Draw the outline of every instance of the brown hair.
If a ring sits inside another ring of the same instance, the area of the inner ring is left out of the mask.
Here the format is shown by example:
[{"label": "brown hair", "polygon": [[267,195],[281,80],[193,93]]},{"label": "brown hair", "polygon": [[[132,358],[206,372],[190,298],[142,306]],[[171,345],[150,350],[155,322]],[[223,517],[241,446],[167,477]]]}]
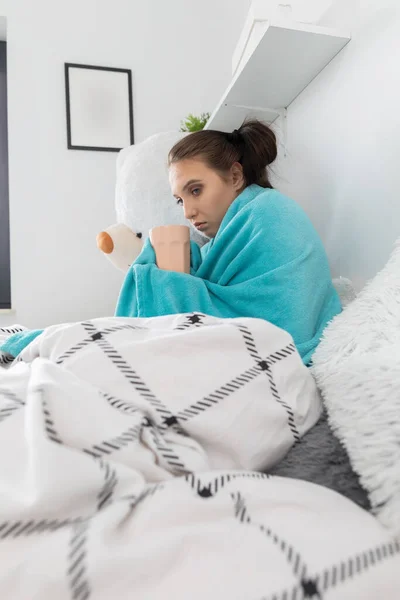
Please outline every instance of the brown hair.
[{"label": "brown hair", "polygon": [[256,119],[251,119],[243,122],[239,129],[229,133],[213,130],[202,130],[189,134],[173,146],[168,155],[168,166],[181,160],[197,157],[205,162],[207,166],[217,171],[223,176],[228,172],[234,162],[239,162],[242,166],[246,186],[254,183],[266,188],[272,188],[266,168],[277,158],[277,148],[276,135],[268,125]]}]

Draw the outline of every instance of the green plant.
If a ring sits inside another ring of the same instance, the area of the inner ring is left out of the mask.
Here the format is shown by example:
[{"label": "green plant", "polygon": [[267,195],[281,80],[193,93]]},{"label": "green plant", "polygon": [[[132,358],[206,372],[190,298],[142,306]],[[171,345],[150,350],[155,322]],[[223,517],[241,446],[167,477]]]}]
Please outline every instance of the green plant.
[{"label": "green plant", "polygon": [[193,132],[202,130],[210,117],[210,113],[206,112],[208,113],[203,113],[198,117],[190,113],[181,123],[181,127],[180,132]]}]

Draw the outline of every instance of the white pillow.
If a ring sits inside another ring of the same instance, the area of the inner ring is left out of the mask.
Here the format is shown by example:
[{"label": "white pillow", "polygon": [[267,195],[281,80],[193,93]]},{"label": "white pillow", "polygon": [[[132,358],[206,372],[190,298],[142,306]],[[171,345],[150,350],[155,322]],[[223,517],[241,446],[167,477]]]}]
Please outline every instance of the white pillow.
[{"label": "white pillow", "polygon": [[343,307],[347,306],[349,303],[355,299],[356,295],[352,282],[348,279],[343,277],[336,278],[338,279],[333,279],[333,283],[341,301]]},{"label": "white pillow", "polygon": [[359,474],[361,483],[369,493],[372,506],[379,519],[400,537],[400,238],[386,266],[326,328],[322,341],[314,354],[312,370],[322,393],[328,411],[330,424],[345,446],[354,470]]},{"label": "white pillow", "polygon": [[339,365],[354,353],[358,355],[372,352],[386,347],[388,343],[400,343],[400,237],[386,265],[365,287],[340,315],[334,318],[330,325],[326,329],[322,340],[314,355],[314,362],[321,367],[326,363],[327,368],[331,368],[335,364]]}]

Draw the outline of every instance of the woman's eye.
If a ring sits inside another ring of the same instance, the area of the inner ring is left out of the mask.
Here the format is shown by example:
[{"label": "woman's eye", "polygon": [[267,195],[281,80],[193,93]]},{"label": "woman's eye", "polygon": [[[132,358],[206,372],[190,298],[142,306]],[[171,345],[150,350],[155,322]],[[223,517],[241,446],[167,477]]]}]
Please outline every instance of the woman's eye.
[{"label": "woman's eye", "polygon": [[195,194],[193,195],[198,196],[200,192],[200,188],[196,188],[192,190],[192,194]]},{"label": "woman's eye", "polygon": [[183,203],[182,199],[178,199],[177,202],[177,204],[182,206],[183,204]]}]

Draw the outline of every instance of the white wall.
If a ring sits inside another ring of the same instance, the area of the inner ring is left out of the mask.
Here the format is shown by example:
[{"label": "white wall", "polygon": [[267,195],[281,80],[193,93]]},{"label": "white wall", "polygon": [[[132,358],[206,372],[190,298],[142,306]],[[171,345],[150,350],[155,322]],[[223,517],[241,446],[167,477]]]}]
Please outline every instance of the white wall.
[{"label": "white wall", "polygon": [[0,16],[0,41],[6,41],[6,28],[7,22],[6,24],[6,19],[4,16]]},{"label": "white wall", "polygon": [[400,4],[397,0],[341,0],[333,2],[331,9],[321,19],[320,24],[352,30],[352,40],[347,46],[295,101],[288,110],[288,158],[280,161],[277,172],[280,177],[276,180],[280,189],[300,201],[310,214],[327,248],[334,274],[350,277],[359,288],[384,265],[400,232],[400,120],[399,103],[400,81]]},{"label": "white wall", "polygon": [[158,131],[179,128],[180,120],[189,112],[211,111],[230,79],[231,56],[249,6],[250,0],[204,0],[200,3],[196,0],[68,0],[0,0],[0,17],[7,17],[9,118],[12,302],[16,313],[10,316],[0,315],[0,325],[18,322],[31,327],[42,327],[50,324],[112,314],[122,277],[98,251],[95,244],[96,233],[114,221],[115,153],[87,152],[66,150],[64,62],[72,62],[129,68],[133,71],[135,141],[139,141]]}]

